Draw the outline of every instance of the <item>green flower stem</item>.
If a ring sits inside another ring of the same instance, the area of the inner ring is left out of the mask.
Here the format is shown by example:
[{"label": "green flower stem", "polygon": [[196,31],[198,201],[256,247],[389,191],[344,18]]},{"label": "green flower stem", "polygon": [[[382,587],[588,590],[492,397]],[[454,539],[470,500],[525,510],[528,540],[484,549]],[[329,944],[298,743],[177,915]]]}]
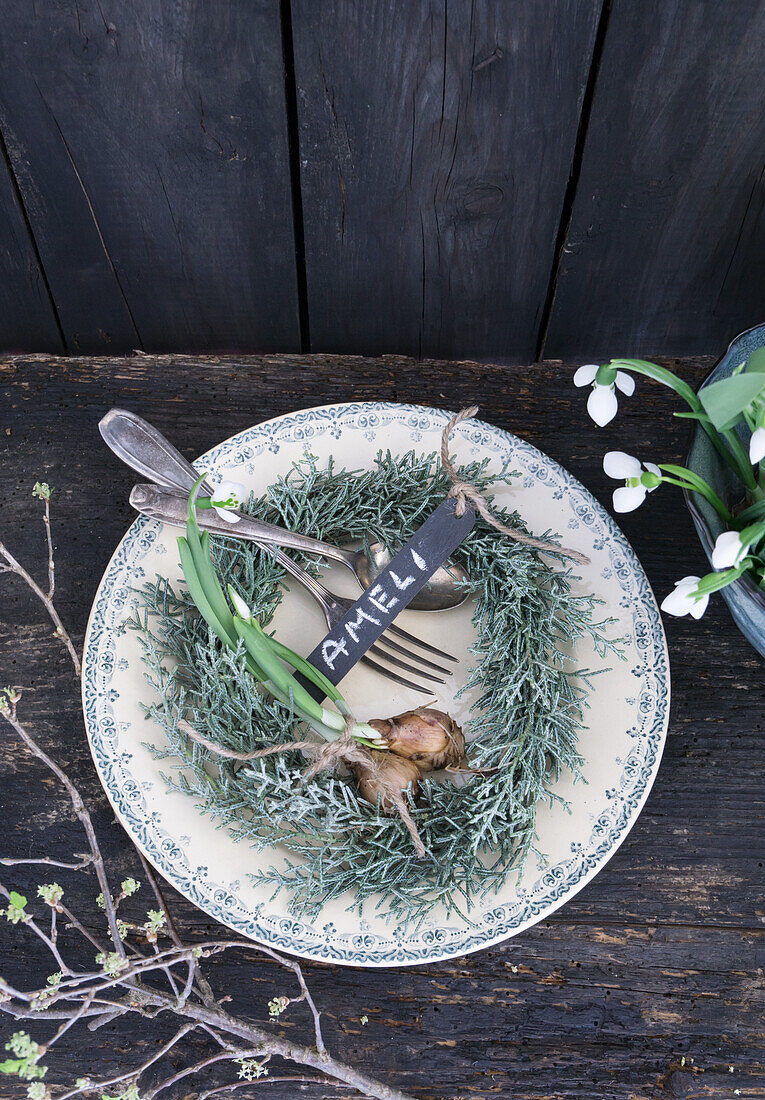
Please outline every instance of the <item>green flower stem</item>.
[{"label": "green flower stem", "polygon": [[739,523],[745,523],[754,522],[765,517],[765,493],[762,498],[758,500],[738,514],[737,519]]},{"label": "green flower stem", "polygon": [[[240,638],[246,647],[245,661],[248,671],[275,697],[286,706],[290,706],[317,732],[327,740],[335,739],[346,730],[346,721],[341,713],[322,707],[293,676],[282,662],[286,661],[318,685],[336,705],[341,699],[343,712],[348,714],[348,708],[336,687],[318,670],[293,651],[267,635],[255,619],[244,620],[240,615],[233,615],[211,562],[209,532],[200,533],[195,513],[199,488],[205,478],[204,474],[199,477],[189,496],[186,536],[177,539],[183,572],[191,596],[199,612],[222,643],[236,651]],[[355,723],[351,735],[369,747],[380,747],[378,731],[364,723]]]},{"label": "green flower stem", "polygon": [[254,620],[246,621],[236,615],[234,621],[236,632],[255,661],[264,671],[267,678],[291,699],[296,710],[309,716],[316,721],[341,733],[345,728],[345,722],[340,713],[323,708],[289,672],[279,658],[274,654],[262,629]]},{"label": "green flower stem", "polygon": [[750,492],[757,488],[757,481],[754,474],[753,466],[737,432],[733,429],[728,429],[721,432],[731,449],[743,474],[742,481]]},{"label": "green flower stem", "polygon": [[[343,713],[343,711],[339,704],[344,702],[342,696],[336,687],[318,669],[288,647],[279,642],[275,637],[267,635],[270,646],[277,656],[301,673],[313,683],[324,690],[326,696],[332,700]],[[347,713],[347,705],[344,709]]]},{"label": "green flower stem", "polygon": [[712,505],[727,525],[731,526],[733,522],[732,514],[719,497],[703,478],[684,467],[671,464],[659,464],[659,469],[675,476],[662,478],[663,481],[700,494]]},{"label": "green flower stem", "polygon": [[698,596],[709,595],[726,587],[737,580],[753,566],[757,564],[755,558],[747,557],[738,566],[724,571],[710,573],[703,577],[698,583],[696,591]]},{"label": "green flower stem", "polygon": [[756,487],[752,466],[737,434],[731,430],[720,433],[712,426],[697,395],[690,385],[665,368],[651,362],[638,359],[617,359],[608,364],[616,369],[623,368],[650,378],[671,389],[684,399],[694,413],[699,415],[697,419],[720,455],[734,471],[742,482],[750,491]]}]

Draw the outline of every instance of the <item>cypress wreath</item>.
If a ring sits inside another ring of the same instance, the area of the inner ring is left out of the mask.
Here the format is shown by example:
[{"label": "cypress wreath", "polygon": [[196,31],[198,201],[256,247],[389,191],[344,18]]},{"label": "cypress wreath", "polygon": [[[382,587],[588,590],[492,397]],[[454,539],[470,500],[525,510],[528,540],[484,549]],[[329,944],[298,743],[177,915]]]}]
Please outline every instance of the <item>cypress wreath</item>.
[{"label": "cypress wreath", "polygon": [[[475,662],[461,691],[476,690],[476,702],[466,727],[469,766],[478,771],[453,782],[425,775],[411,813],[426,849],[426,859],[417,859],[405,823],[363,800],[352,776],[322,772],[303,784],[304,758],[298,749],[244,763],[223,758],[185,733],[185,719],[210,742],[239,754],[294,740],[296,721],[289,708],[263,693],[244,666],[243,653],[224,648],[197,613],[186,591],[161,578],[141,589],[142,610],[132,624],[141,634],[148,677],[162,699],[146,710],[165,732],[166,744],[149,746],[156,757],[173,763],[167,786],[194,797],[201,812],[225,824],[237,839],[261,850],[279,844],[288,852],[286,860],[252,874],[252,880],[288,892],[292,912],[313,916],[327,900],[345,895],[352,908],[373,897],[383,914],[419,922],[435,902],[465,914],[486,892],[497,888],[512,867],[521,868],[534,845],[536,807],[541,799],[556,800],[553,785],[566,769],[579,778],[582,759],[577,746],[592,672],[577,667],[571,655],[579,638],[590,638],[601,658],[619,648],[606,634],[613,620],[596,621],[596,597],[574,592],[575,573],[552,542],[545,553],[508,539],[479,516],[475,528],[453,556],[472,577]],[[330,541],[378,540],[393,548],[405,541],[445,497],[451,482],[434,455],[379,453],[372,469],[361,473],[337,470],[331,461],[322,470],[310,455],[245,508],[250,515]],[[230,584],[266,626],[283,595],[284,573],[268,554],[243,540],[212,539],[212,560],[224,589]],[[490,498],[491,485],[511,484],[512,472],[489,475],[486,461],[458,468],[459,476]],[[504,524],[526,531],[520,517],[491,505],[493,514]],[[294,555],[308,570],[318,570],[314,560]]]}]

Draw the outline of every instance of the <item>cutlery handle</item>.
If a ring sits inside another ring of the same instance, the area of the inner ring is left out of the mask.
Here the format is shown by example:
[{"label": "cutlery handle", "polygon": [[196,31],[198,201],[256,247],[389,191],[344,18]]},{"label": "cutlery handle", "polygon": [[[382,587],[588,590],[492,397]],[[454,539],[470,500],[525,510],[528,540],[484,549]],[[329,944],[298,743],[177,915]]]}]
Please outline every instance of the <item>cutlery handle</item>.
[{"label": "cutlery handle", "polygon": [[[212,509],[197,510],[197,521],[200,528],[225,537],[251,540],[261,545],[266,544],[277,561],[316,598],[325,610],[334,600],[330,592],[315,578],[305,571],[302,567],[280,551],[275,544],[289,546],[296,549],[316,551],[313,540],[242,515],[238,523],[232,524],[223,519]],[[187,520],[187,509],[188,497],[178,491],[151,484],[139,484],[134,487],[130,495],[130,503],[140,513],[169,525],[185,528]]]},{"label": "cutlery handle", "polygon": [[[212,533],[232,538],[243,538],[257,542],[287,547],[310,553],[327,555],[330,550],[334,556],[343,551],[314,539],[238,513],[238,522],[231,523],[222,518],[212,509],[197,510],[197,520],[200,528],[208,530]],[[174,526],[186,527],[188,495],[179,491],[152,484],[138,484],[131,490],[130,503],[140,513]]]},{"label": "cutlery handle", "polygon": [[[188,494],[200,474],[157,429],[134,413],[114,407],[100,420],[99,429],[104,440],[114,453],[131,468],[165,489]],[[230,525],[212,512],[213,519],[208,523],[199,518],[200,525],[230,537],[237,535],[314,554],[318,554],[340,562],[353,569],[352,553],[308,536],[297,534],[267,523],[252,520],[238,513],[239,523]],[[173,510],[173,516],[181,516],[177,501],[150,496],[151,486],[138,486],[131,495],[131,501],[137,509],[172,524],[179,522],[169,515],[147,512],[144,505]],[[183,500],[180,526],[186,526],[186,504]],[[206,482],[202,484],[203,493],[212,494],[213,488]],[[246,521],[249,526],[245,536],[243,525]],[[213,527],[213,521],[219,521],[219,527]]]},{"label": "cutlery handle", "polygon": [[[188,492],[199,477],[199,473],[156,428],[132,412],[114,407],[100,420],[99,429],[105,442],[119,458],[137,472],[164,487]],[[202,488],[210,494],[213,489],[205,483]]]}]

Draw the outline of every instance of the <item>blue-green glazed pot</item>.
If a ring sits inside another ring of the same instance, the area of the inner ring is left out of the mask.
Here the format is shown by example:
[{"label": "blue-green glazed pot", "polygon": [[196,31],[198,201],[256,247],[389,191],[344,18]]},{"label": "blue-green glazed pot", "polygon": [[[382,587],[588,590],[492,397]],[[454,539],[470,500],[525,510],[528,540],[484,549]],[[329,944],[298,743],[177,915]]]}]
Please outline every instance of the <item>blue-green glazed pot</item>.
[{"label": "blue-green glazed pot", "polygon": [[[739,630],[761,655],[765,657],[765,592],[746,575],[721,591]],[[729,507],[736,504],[743,495],[741,484],[720,456],[701,427],[696,427],[687,460],[687,466],[706,480]],[[737,336],[730,344],[726,352],[701,387],[729,376],[738,365],[749,357],[753,351],[765,345],[765,324],[761,324]],[[725,528],[723,522],[712,507],[697,494],[686,493],[685,498],[702,545],[710,561],[715,541]],[[747,429],[741,428],[740,434],[747,448],[750,434]]]}]

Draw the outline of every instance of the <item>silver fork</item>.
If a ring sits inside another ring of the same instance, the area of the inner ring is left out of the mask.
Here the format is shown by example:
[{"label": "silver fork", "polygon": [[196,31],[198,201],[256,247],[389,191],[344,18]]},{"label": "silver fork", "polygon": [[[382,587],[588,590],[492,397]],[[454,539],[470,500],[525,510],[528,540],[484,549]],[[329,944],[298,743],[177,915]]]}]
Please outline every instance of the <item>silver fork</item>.
[{"label": "silver fork", "polygon": [[[243,539],[257,543],[277,560],[280,565],[314,597],[321,607],[330,629],[340,623],[355,601],[332,592],[321,582],[273,545],[260,543],[258,523],[241,514],[237,523],[233,525],[220,517],[214,510],[197,511],[198,525],[213,534],[231,539]],[[453,656],[419,639],[393,624],[368,651],[398,668],[435,683],[446,682],[428,669],[448,676],[453,675],[453,671],[417,653],[387,636],[389,632],[403,640],[445,660],[456,661]],[[130,503],[140,513],[172,526],[185,527],[187,511],[188,494],[160,486],[139,484],[130,493]],[[379,673],[398,683],[423,693],[431,694],[428,689],[409,680],[366,656],[361,660]],[[212,495],[213,490],[204,482],[200,491]],[[417,665],[408,663],[394,654],[402,654]]]},{"label": "silver fork", "polygon": [[[108,413],[99,426],[106,442],[117,456],[132,468],[155,482],[154,486],[138,486],[131,495],[131,502],[137,509],[173,525],[186,526],[186,500],[190,490],[199,477],[199,473],[156,428],[130,414],[114,417]],[[275,546],[266,546],[267,551],[320,603],[330,629],[340,621],[354,602],[331,592]],[[369,651],[392,665],[434,683],[445,683],[442,679],[425,668],[451,676],[453,671],[430,660],[383,635]],[[243,536],[247,517],[242,517],[234,528],[211,511],[197,513],[200,526],[222,525],[216,533],[232,537]],[[414,637],[392,624],[387,630],[402,640],[448,661],[456,661],[453,656]],[[396,673],[365,656],[362,660],[381,674],[396,682],[422,693],[431,694],[428,689]],[[205,482],[201,490],[211,496],[214,490]],[[161,515],[159,494],[172,494],[160,503],[165,512]],[[401,660],[395,653],[401,653],[416,665]],[[148,511],[147,498],[152,498],[154,511]],[[140,433],[135,430],[136,421],[141,429]],[[250,535],[263,548],[263,543]],[[138,500],[139,493],[146,508]]]}]

